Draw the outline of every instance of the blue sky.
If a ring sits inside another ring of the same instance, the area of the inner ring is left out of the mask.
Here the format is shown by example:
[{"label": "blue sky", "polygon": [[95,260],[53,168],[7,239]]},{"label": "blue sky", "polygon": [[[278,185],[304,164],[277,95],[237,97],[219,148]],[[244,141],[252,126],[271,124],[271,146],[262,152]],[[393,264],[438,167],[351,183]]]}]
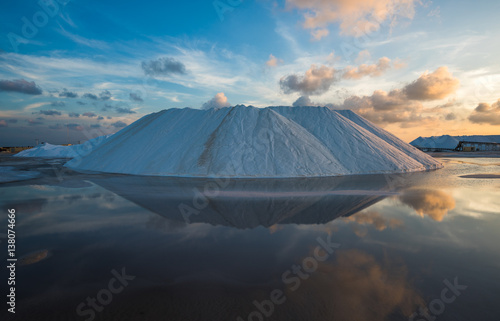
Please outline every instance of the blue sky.
[{"label": "blue sky", "polygon": [[246,104],[261,107],[272,105],[291,105],[302,97],[296,104],[317,105],[351,109],[408,141],[420,136],[448,134],[500,134],[500,86],[499,3],[495,1],[446,1],[388,0],[334,0],[240,1],[236,0],[171,2],[44,0],[46,12],[35,0],[4,3],[1,13],[0,62],[0,146],[33,144],[36,139],[53,143],[73,142],[116,131],[146,114],[168,108]]}]

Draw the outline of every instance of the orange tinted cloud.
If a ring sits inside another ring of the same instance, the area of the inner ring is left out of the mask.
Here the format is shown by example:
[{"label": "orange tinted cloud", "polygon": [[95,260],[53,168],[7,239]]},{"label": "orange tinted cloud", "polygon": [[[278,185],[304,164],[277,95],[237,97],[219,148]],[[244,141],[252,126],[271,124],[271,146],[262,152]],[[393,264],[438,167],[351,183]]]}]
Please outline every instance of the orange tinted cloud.
[{"label": "orange tinted cloud", "polygon": [[451,94],[455,93],[461,83],[458,79],[453,77],[446,66],[442,66],[431,73],[427,73],[427,72],[422,75],[415,81],[406,86],[403,90],[407,97],[412,100],[436,100],[445,98]]},{"label": "orange tinted cloud", "polygon": [[451,195],[439,190],[432,190],[416,189],[414,190],[408,190],[399,196],[399,200],[412,208],[423,218],[425,214],[436,221],[442,221],[449,211],[455,208],[455,200]]},{"label": "orange tinted cloud", "polygon": [[400,220],[391,218],[392,219],[388,219],[382,216],[379,212],[371,211],[363,211],[365,212],[360,212],[351,216],[342,218],[345,222],[354,222],[358,224],[365,225],[372,225],[376,230],[381,231],[385,230],[387,227],[394,228],[402,225],[404,223]]},{"label": "orange tinted cloud", "polygon": [[424,73],[416,80],[400,89],[395,89],[388,92],[381,90],[375,90],[371,96],[352,96],[346,99],[342,105],[334,105],[333,107],[337,109],[350,109],[378,124],[384,124],[399,123],[403,127],[422,126],[436,124],[447,115],[448,119],[453,118],[449,111],[442,109],[425,108],[420,101],[440,99],[444,98],[454,93],[458,88],[459,84],[459,80],[453,77],[446,67],[440,67],[431,73]]},{"label": "orange tinted cloud", "polygon": [[386,71],[391,68],[391,60],[386,57],[381,57],[376,64],[370,64],[372,65],[365,64],[361,64],[359,67],[347,66],[342,77],[345,79],[359,79],[363,77],[368,76],[375,77],[380,76]]},{"label": "orange tinted cloud", "polygon": [[222,93],[217,93],[212,99],[206,102],[202,105],[202,109],[216,109],[230,106],[230,103],[229,103],[227,98],[224,93],[220,92]]},{"label": "orange tinted cloud", "polygon": [[311,65],[310,69],[306,71],[303,76],[295,75],[296,74],[285,76],[280,79],[280,87],[286,94],[297,92],[304,95],[321,94],[327,91],[336,79],[336,70],[332,68],[323,65],[319,67],[315,65]]},{"label": "orange tinted cloud", "polygon": [[491,105],[487,103],[480,103],[475,109],[468,119],[474,123],[482,124],[484,123],[492,125],[500,125],[500,99]]},{"label": "orange tinted cloud", "polygon": [[317,29],[311,32],[312,39],[310,39],[314,41],[318,41],[325,37],[329,35],[329,30],[324,28],[320,29]]},{"label": "orange tinted cloud", "polygon": [[402,18],[413,19],[415,12],[415,7],[419,0],[314,0],[287,0],[286,4],[288,8],[294,8],[304,11],[304,20],[303,27],[311,30],[322,29],[333,23],[338,23],[340,28],[340,34],[359,37],[372,32],[378,30],[383,22],[389,21],[391,25],[396,23],[397,18]]},{"label": "orange tinted cloud", "polygon": [[317,270],[307,280],[303,281],[301,287],[296,291],[287,291],[287,299],[301,306],[307,301],[308,307],[308,315],[303,319],[314,320],[367,320],[380,321],[385,320],[390,316],[401,314],[409,317],[419,306],[423,306],[423,300],[413,288],[407,277],[407,268],[387,261],[382,264],[376,261],[374,257],[358,250],[337,251],[336,260],[331,263],[327,261],[319,262]]},{"label": "orange tinted cloud", "polygon": [[282,60],[275,57],[275,56],[271,54],[269,55],[269,59],[270,60],[266,61],[266,65],[270,67],[274,67],[278,65],[278,64],[283,62]]}]

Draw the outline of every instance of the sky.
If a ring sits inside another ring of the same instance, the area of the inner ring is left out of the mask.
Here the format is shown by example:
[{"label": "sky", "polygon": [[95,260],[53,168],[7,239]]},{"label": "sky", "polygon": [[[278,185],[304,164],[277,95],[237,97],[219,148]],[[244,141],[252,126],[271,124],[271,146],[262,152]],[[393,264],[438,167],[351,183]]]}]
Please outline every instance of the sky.
[{"label": "sky", "polygon": [[420,136],[445,135],[500,134],[500,18],[500,1],[352,0],[295,0],[273,1],[262,0],[170,1],[18,0],[3,3],[0,15],[0,146],[34,145],[36,139],[56,144],[73,143],[117,131],[147,114],[170,108],[210,108],[242,104],[260,107],[281,105],[302,106],[325,106],[335,109],[351,109],[408,142]]}]

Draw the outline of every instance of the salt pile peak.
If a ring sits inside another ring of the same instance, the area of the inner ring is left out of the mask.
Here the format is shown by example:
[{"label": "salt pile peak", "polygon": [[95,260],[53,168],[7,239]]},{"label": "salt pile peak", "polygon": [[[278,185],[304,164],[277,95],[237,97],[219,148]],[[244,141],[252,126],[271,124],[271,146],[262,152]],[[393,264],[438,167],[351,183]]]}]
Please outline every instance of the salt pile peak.
[{"label": "salt pile peak", "polygon": [[113,135],[86,156],[68,162],[65,166],[78,170],[132,174],[140,175],[222,177],[293,177],[334,176],[360,174],[409,172],[440,168],[441,164],[432,158],[354,114],[334,111],[324,107],[276,107],[258,108],[240,105],[219,109],[201,110],[188,108],[165,110],[147,115]]}]

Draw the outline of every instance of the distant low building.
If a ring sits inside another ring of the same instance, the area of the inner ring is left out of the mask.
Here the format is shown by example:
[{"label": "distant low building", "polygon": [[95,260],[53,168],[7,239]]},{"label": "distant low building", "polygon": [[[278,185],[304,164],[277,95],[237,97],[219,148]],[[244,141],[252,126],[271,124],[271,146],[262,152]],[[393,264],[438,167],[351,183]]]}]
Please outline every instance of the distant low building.
[{"label": "distant low building", "polygon": [[444,151],[461,151],[465,152],[484,151],[500,151],[500,135],[491,135],[459,136],[454,136],[444,135],[442,136],[420,137],[411,142],[410,144],[423,151],[435,152]]},{"label": "distant low building", "polygon": [[500,143],[484,142],[478,142],[460,141],[456,148],[457,151],[471,152],[480,151],[500,151]]}]

